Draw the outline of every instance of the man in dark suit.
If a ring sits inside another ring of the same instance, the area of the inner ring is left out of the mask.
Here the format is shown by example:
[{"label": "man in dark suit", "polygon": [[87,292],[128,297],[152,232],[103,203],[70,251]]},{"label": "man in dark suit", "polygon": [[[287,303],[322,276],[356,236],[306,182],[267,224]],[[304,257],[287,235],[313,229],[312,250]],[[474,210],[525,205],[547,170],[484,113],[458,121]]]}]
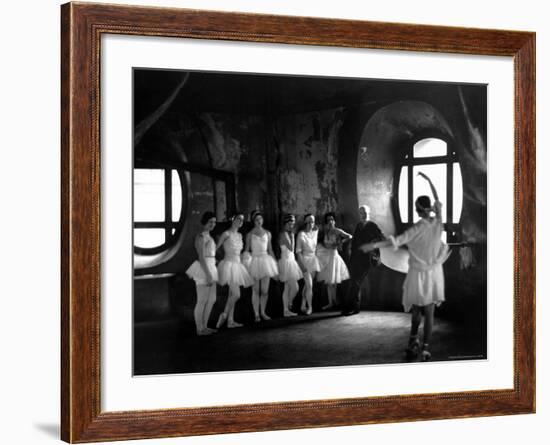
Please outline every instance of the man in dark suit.
[{"label": "man in dark suit", "polygon": [[359,313],[360,309],[361,295],[361,286],[371,267],[377,265],[379,261],[379,250],[366,253],[361,252],[358,247],[366,243],[370,243],[385,239],[384,235],[376,223],[370,220],[370,208],[365,205],[358,208],[360,220],[356,226],[353,236],[351,246],[350,269],[350,280],[342,311],[342,315],[353,315]]}]

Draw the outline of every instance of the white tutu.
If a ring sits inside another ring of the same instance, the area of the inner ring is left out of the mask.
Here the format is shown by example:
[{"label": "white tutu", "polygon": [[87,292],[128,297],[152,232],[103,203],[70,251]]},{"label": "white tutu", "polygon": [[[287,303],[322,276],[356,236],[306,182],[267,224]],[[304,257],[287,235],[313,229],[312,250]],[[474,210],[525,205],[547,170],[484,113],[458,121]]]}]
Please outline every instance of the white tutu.
[{"label": "white tutu", "polygon": [[278,268],[277,263],[270,254],[263,254],[261,255],[252,255],[249,263],[247,267],[250,274],[252,278],[257,279],[261,279],[267,277],[275,277],[279,272]]},{"label": "white tutu", "polygon": [[278,262],[279,270],[279,280],[283,282],[290,281],[296,281],[304,277],[303,276],[302,272],[296,260],[293,252],[290,252],[286,246],[282,246],[281,251],[281,258]]},{"label": "white tutu", "polygon": [[253,285],[253,280],[246,268],[242,263],[239,256],[230,256],[223,259],[218,265],[219,285],[236,285],[246,287]]},{"label": "white tutu", "polygon": [[250,252],[246,251],[241,254],[241,260],[242,264],[244,264],[247,269],[248,270],[250,266],[252,258]]},{"label": "white tutu", "polygon": [[[195,281],[197,285],[207,285],[207,277],[199,261],[196,259],[186,271],[186,274]],[[218,271],[215,264],[215,258],[207,257],[205,260],[205,264],[209,271],[214,282],[218,281]]]},{"label": "white tutu", "polygon": [[323,281],[328,284],[338,284],[345,280],[349,279],[349,272],[345,263],[338,253],[337,249],[328,249],[321,245],[318,245],[317,254],[321,268],[321,270],[318,275],[318,280]]},{"label": "white tutu", "polygon": [[444,279],[443,266],[440,264],[431,269],[423,271],[416,270],[411,268],[407,274],[403,284],[403,295],[402,300],[405,312],[409,312],[413,305],[420,306],[425,306],[431,304],[439,305],[445,300],[444,293]]},{"label": "white tutu", "polygon": [[302,262],[304,266],[309,273],[315,272],[319,272],[321,270],[321,266],[320,265],[319,260],[316,255],[302,255]]},{"label": "white tutu", "polygon": [[318,230],[314,230],[309,233],[303,231],[299,232],[298,237],[296,251],[297,253],[301,253],[301,259],[304,266],[308,273],[318,272],[322,269],[316,254],[318,234]]},{"label": "white tutu", "polygon": [[[445,299],[445,292],[443,264],[449,257],[450,253],[448,246],[440,240],[443,229],[443,224],[440,218],[423,218],[397,237],[390,236],[389,238],[396,249],[400,246],[407,245],[409,254],[409,269],[403,285],[403,304],[405,311],[409,311],[413,305],[424,306],[431,304],[440,305]],[[441,208],[441,204],[436,200],[435,206]]]},{"label": "white tutu", "polygon": [[283,282],[290,281],[296,281],[304,277],[298,264],[294,258],[294,260],[290,259],[280,259],[278,263],[279,269],[279,280]]}]

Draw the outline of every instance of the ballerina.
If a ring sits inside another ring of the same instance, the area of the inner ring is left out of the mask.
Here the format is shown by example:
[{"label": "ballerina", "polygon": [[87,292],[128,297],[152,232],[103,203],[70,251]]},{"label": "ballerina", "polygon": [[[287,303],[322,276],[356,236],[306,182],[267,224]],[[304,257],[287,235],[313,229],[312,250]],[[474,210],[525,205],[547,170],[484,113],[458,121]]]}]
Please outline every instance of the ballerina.
[{"label": "ballerina", "polygon": [[208,211],[203,214],[201,218],[201,223],[203,227],[203,231],[196,236],[194,245],[198,255],[198,260],[195,260],[187,270],[186,274],[195,281],[197,298],[194,310],[194,316],[197,335],[209,335],[218,332],[214,329],[208,328],[207,324],[210,316],[211,311],[216,299],[216,283],[218,280],[218,274],[215,263],[215,257],[216,245],[210,233],[214,228],[216,224],[216,217],[214,213]]},{"label": "ballerina", "polygon": [[304,287],[302,291],[302,298],[301,311],[307,315],[312,314],[313,281],[316,274],[321,270],[319,261],[316,254],[318,235],[318,229],[315,223],[315,216],[312,214],[306,214],[304,218],[305,228],[298,233],[296,245],[296,255],[304,277]]},{"label": "ballerina", "polygon": [[[404,281],[402,300],[405,312],[411,311],[411,326],[409,342],[406,351],[409,360],[420,354],[421,361],[427,361],[432,357],[428,349],[433,327],[435,306],[439,306],[445,299],[444,292],[444,276],[442,264],[446,261],[450,253],[448,247],[441,239],[443,228],[441,205],[436,189],[429,177],[420,171],[418,175],[425,179],[429,185],[434,198],[433,207],[429,196],[419,196],[415,202],[415,210],[421,219],[408,229],[397,237],[389,236],[386,240],[365,244],[360,247],[365,253],[378,248],[393,246],[397,248],[406,244],[410,253],[409,260],[409,270]],[[424,316],[423,344],[421,351],[417,331]],[[435,216],[431,217],[432,211]]]},{"label": "ballerina", "polygon": [[279,271],[274,255],[271,244],[271,233],[263,228],[263,215],[259,212],[255,212],[252,217],[254,228],[247,234],[246,241],[245,254],[251,251],[251,257],[247,265],[248,270],[250,275],[254,281],[252,293],[252,302],[255,318],[255,322],[259,322],[260,318],[266,321],[270,319],[266,312],[270,279],[278,275]]},{"label": "ballerina", "polygon": [[237,231],[243,224],[245,216],[241,213],[236,213],[231,219],[231,227],[226,231],[222,233],[218,241],[216,248],[224,247],[224,259],[218,264],[219,285],[229,285],[229,294],[224,310],[220,315],[216,327],[219,329],[227,320],[227,328],[241,327],[242,325],[234,320],[234,313],[235,303],[240,299],[240,287],[250,287],[254,282],[247,270],[241,261],[241,252],[243,248],[243,244],[242,235]]},{"label": "ballerina", "polygon": [[319,280],[325,282],[327,288],[328,302],[322,309],[325,310],[332,308],[337,305],[336,292],[338,284],[345,280],[349,279],[349,272],[345,263],[339,254],[338,249],[343,241],[352,239],[352,235],[340,229],[335,226],[335,213],[329,212],[324,216],[325,228],[322,242],[318,246],[317,253],[321,267],[318,277]]},{"label": "ballerina", "polygon": [[283,219],[283,229],[279,235],[279,243],[281,250],[281,257],[279,261],[279,280],[284,283],[284,288],[282,296],[283,304],[283,317],[298,315],[291,310],[292,304],[299,289],[298,282],[303,276],[299,266],[296,261],[294,252],[295,248],[295,238],[293,230],[295,225],[295,217],[291,214],[286,214]]}]

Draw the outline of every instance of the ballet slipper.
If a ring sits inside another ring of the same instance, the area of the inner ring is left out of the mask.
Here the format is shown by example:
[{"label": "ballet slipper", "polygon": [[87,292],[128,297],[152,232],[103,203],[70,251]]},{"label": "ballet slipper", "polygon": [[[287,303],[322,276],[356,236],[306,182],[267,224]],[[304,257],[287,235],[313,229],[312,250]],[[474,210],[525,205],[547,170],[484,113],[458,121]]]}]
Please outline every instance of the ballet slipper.
[{"label": "ballet slipper", "polygon": [[283,315],[284,317],[297,316],[298,314],[293,312],[289,310],[285,310]]},{"label": "ballet slipper", "polygon": [[271,316],[270,318],[267,314],[263,313],[262,312],[261,317],[262,319],[266,321],[271,320]]},{"label": "ballet slipper", "polygon": [[243,325],[243,324],[233,321],[228,321],[227,326],[229,328],[235,328],[242,327]]},{"label": "ballet slipper", "polygon": [[220,329],[226,321],[227,319],[227,313],[226,315],[223,311],[219,316],[218,320],[216,324],[216,329]]},{"label": "ballet slipper", "polygon": [[202,329],[202,330],[197,331],[197,335],[200,336],[205,336],[213,334],[213,333],[206,329]]},{"label": "ballet slipper", "polygon": [[414,336],[412,336],[409,340],[409,344],[405,352],[408,360],[411,360],[416,359],[420,351],[420,344],[418,338]]},{"label": "ballet slipper", "polygon": [[322,307],[322,310],[327,310],[332,308],[335,306],[331,303],[328,304]]},{"label": "ballet slipper", "polygon": [[302,297],[301,308],[300,308],[302,312],[306,312],[307,308],[308,308],[308,304],[306,294],[305,296],[305,291],[303,290],[301,295]]},{"label": "ballet slipper", "polygon": [[306,312],[305,310],[305,315],[311,315],[312,313],[312,308],[307,308]]},{"label": "ballet slipper", "polygon": [[254,318],[254,322],[257,323],[261,321],[260,317],[257,313]]},{"label": "ballet slipper", "polygon": [[429,361],[431,358],[431,354],[428,350],[428,344],[424,343],[422,348],[421,355],[421,361]]}]

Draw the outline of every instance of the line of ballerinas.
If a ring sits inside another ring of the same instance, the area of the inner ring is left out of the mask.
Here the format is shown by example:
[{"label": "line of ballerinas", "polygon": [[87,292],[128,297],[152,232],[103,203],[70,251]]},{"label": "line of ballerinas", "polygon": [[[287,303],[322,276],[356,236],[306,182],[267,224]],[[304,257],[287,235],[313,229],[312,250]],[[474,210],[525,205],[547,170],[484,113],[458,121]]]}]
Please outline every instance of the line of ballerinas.
[{"label": "line of ballerinas", "polygon": [[303,278],[304,282],[302,293],[301,312],[307,315],[312,314],[313,304],[313,283],[315,279],[324,283],[327,288],[328,304],[324,306],[323,310],[329,309],[337,305],[336,295],[337,285],[350,278],[346,264],[338,252],[344,241],[351,240],[352,235],[335,226],[336,216],[332,211],[324,215],[324,230],[320,233],[315,221],[315,217],[312,213],[305,214],[303,227],[296,236],[294,230],[296,221],[294,215],[286,215],[283,221],[284,226],[279,239],[279,243],[281,247],[281,257],[280,264],[287,264],[288,278],[286,273],[281,273],[281,281],[285,281],[285,288],[283,292],[283,302],[288,305],[288,315],[295,315],[290,310],[298,290],[298,280]]},{"label": "line of ballerinas", "polygon": [[328,304],[324,306],[323,310],[329,309],[337,305],[336,295],[337,285],[350,278],[346,264],[338,252],[343,242],[352,238],[350,234],[336,227],[335,222],[336,216],[332,211],[324,215],[324,229],[319,237],[319,230],[316,224],[314,215],[310,213],[304,216],[304,229],[298,232],[296,252],[304,277],[304,286],[302,292],[302,302],[301,311],[308,315],[312,313],[313,287],[314,280],[324,282],[327,288]]},{"label": "line of ballerinas", "polygon": [[[244,222],[244,214],[236,213],[232,216],[230,228],[222,233],[216,245],[210,233],[216,225],[215,215],[211,212],[206,212],[201,219],[203,229],[194,240],[198,258],[185,273],[195,281],[197,292],[197,301],[194,311],[197,335],[209,335],[217,331],[208,327],[207,323],[216,297],[216,284],[229,286],[229,294],[224,310],[220,315],[216,325],[217,330],[226,324],[228,329],[243,326],[234,319],[235,304],[240,299],[240,287],[252,287],[252,305],[256,322],[270,319],[266,312],[270,279],[277,279],[285,284],[282,295],[283,309],[283,317],[298,315],[291,310],[299,288],[298,281],[304,278],[304,288],[302,294],[301,311],[308,315],[312,313],[313,279],[324,282],[327,286],[328,304],[322,309],[327,309],[336,305],[336,285],[350,277],[345,263],[337,251],[343,241],[351,239],[351,235],[336,227],[334,213],[326,213],[325,218],[325,228],[319,241],[319,230],[315,224],[315,216],[308,213],[304,219],[304,228],[295,236],[296,217],[291,214],[286,214],[283,219],[283,227],[278,237],[281,256],[277,263],[273,252],[271,233],[263,227],[263,216],[260,211],[252,214],[253,229],[246,235],[246,245],[239,230]],[[223,246],[224,256],[216,268],[215,262],[215,252]]]}]

